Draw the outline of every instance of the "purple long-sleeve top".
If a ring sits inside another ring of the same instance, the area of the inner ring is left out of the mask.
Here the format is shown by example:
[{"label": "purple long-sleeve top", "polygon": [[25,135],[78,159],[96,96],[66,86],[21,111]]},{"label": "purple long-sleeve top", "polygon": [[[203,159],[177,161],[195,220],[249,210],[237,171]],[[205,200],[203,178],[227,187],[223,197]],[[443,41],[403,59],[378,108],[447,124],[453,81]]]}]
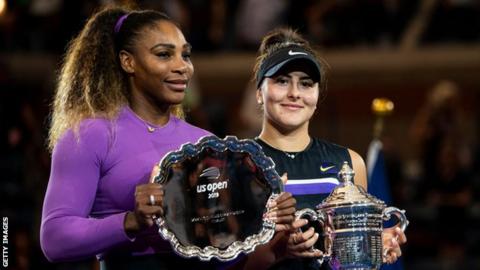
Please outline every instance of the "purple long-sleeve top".
[{"label": "purple long-sleeve top", "polygon": [[200,137],[211,134],[206,131],[191,125],[173,116],[164,127],[156,127],[154,132],[149,132],[146,123],[136,116],[130,108],[124,107],[116,120],[96,119],[88,119],[81,123],[77,135],[71,129],[65,133],[55,146],[53,151],[51,172],[43,208],[40,239],[43,252],[50,261],[63,261],[74,260],[114,253],[136,255],[151,254],[157,252],[171,252],[169,244],[162,240],[153,228],[142,233],[134,239],[129,239],[124,230],[124,220],[126,212],[134,210],[134,192],[137,185],[147,183],[153,167],[167,152],[178,149],[182,144],[189,142],[196,143]]}]

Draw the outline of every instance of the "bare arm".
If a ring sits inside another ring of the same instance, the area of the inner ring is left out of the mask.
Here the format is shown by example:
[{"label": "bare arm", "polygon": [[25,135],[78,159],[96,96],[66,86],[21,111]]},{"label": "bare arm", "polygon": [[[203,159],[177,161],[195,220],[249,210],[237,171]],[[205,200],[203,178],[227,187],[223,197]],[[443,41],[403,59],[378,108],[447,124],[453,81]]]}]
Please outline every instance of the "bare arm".
[{"label": "bare arm", "polygon": [[[384,263],[394,263],[402,254],[400,245],[406,243],[407,239],[405,234],[398,226],[391,228],[387,228],[383,230],[382,237],[383,245],[384,249],[388,250],[386,257],[383,258]],[[352,160],[353,168],[355,172],[355,184],[359,185],[363,187],[367,190],[367,176],[365,163],[360,155],[352,150],[348,149]]]},{"label": "bare arm", "polygon": [[363,159],[359,154],[354,151],[350,149],[348,149],[352,162],[354,172],[355,170],[355,174],[354,181],[356,185],[358,185],[362,186],[366,191],[367,189],[367,178],[366,167],[365,163]]}]

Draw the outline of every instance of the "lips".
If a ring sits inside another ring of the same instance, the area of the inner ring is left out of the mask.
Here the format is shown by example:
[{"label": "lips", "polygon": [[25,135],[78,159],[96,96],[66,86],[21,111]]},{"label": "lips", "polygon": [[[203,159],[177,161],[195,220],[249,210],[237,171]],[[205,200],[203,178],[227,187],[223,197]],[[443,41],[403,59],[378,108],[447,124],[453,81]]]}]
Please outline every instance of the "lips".
[{"label": "lips", "polygon": [[281,103],[283,104],[279,104],[283,107],[288,109],[295,110],[302,109],[304,106],[298,104],[288,103]]},{"label": "lips", "polygon": [[168,88],[169,88],[175,91],[185,91],[185,90],[187,86],[188,80],[182,79],[169,79],[164,81]]}]

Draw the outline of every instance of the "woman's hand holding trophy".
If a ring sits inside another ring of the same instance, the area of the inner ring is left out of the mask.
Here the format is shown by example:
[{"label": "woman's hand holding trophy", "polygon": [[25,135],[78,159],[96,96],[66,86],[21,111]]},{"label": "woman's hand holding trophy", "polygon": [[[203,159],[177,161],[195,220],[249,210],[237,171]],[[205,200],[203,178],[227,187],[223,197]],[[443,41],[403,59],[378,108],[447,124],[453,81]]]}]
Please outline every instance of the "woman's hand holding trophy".
[{"label": "woman's hand holding trophy", "polygon": [[[355,269],[377,269],[383,263],[393,264],[402,254],[400,245],[406,243],[406,236],[404,232],[408,224],[404,210],[400,210],[394,207],[386,207],[384,202],[367,193],[362,187],[353,184],[354,171],[345,163],[339,173],[342,183],[334,189],[328,198],[318,205],[316,211],[308,208],[296,211],[296,220],[292,224],[292,230],[289,236],[286,251],[286,257],[319,257],[319,263],[328,260],[335,270],[339,267],[355,267]],[[311,227],[304,231],[301,230],[307,223],[306,219],[319,222],[323,230],[323,238],[325,250],[323,252],[313,247],[320,237]],[[395,215],[400,223],[390,228],[383,228],[383,222],[390,219],[391,214]]]}]

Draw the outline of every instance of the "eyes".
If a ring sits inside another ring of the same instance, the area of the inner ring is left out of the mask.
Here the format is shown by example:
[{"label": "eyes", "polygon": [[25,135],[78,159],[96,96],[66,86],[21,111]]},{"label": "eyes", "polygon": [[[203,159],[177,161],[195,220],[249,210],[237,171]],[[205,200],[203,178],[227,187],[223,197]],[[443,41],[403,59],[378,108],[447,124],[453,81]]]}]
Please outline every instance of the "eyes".
[{"label": "eyes", "polygon": [[[171,50],[165,50],[157,52],[154,54],[159,58],[163,60],[167,60],[171,58],[175,55],[175,51]],[[186,51],[182,51],[181,55],[184,60],[185,61],[190,62],[191,60],[191,51],[189,50],[184,50]]]},{"label": "eyes", "polygon": [[[304,89],[309,89],[314,87],[315,86],[315,82],[309,77],[302,77],[298,79],[299,88]],[[292,77],[280,75],[274,79],[276,84],[280,86],[288,86],[293,81]]]}]

